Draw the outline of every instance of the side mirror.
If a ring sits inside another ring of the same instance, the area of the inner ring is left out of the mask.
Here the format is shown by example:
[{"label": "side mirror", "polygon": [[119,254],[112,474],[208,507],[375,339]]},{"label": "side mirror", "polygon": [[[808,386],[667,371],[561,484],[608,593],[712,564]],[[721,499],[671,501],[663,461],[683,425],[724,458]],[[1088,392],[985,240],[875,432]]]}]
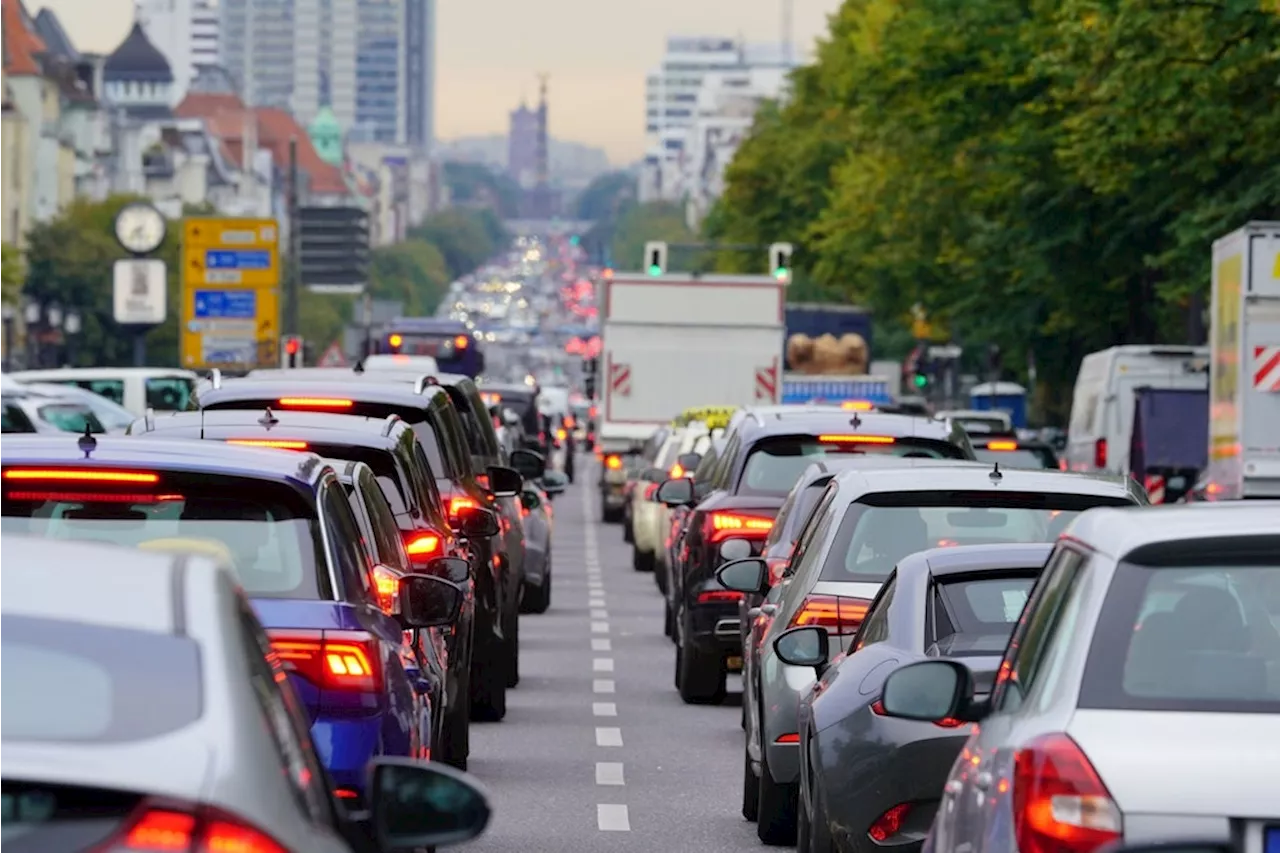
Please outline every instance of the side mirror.
[{"label": "side mirror", "polygon": [[541,478],[541,484],[544,492],[550,497],[564,492],[568,485],[568,477],[562,471],[546,471]]},{"label": "side mirror", "polygon": [[758,595],[767,593],[768,568],[765,560],[758,558],[736,559],[721,565],[715,573],[716,580],[726,589],[750,595]]},{"label": "side mirror", "polygon": [[721,545],[719,551],[719,556],[726,561],[739,560],[752,556],[752,548],[751,543],[747,540],[739,538],[732,538],[724,541]]},{"label": "side mirror", "polygon": [[510,459],[511,467],[525,479],[534,480],[542,477],[546,469],[545,459],[541,454],[525,449],[518,449],[511,452]]},{"label": "side mirror", "polygon": [[523,486],[523,477],[517,470],[503,466],[488,466],[487,471],[490,492],[496,497],[513,497],[519,494]]},{"label": "side mirror", "polygon": [[443,578],[422,574],[410,574],[399,579],[401,610],[399,617],[402,626],[407,629],[439,627],[453,623],[457,618],[463,599],[463,593],[455,584]]},{"label": "side mirror", "polygon": [[526,510],[532,511],[538,509],[541,505],[541,500],[537,493],[531,490],[527,490],[522,493],[520,498],[522,507]]},{"label": "side mirror", "polygon": [[497,535],[500,530],[496,516],[492,511],[485,508],[475,507],[463,507],[458,510],[457,516],[456,529],[459,534],[469,539],[483,539]]},{"label": "side mirror", "polygon": [[828,661],[830,646],[829,636],[825,628],[818,626],[801,626],[789,630],[780,635],[774,642],[774,650],[778,657],[784,664],[801,667],[813,667],[820,678],[829,667]]},{"label": "side mirror", "polygon": [[455,584],[466,584],[471,578],[470,566],[467,559],[459,557],[438,557],[427,562],[426,570],[429,574],[438,578],[443,578]]},{"label": "side mirror", "polygon": [[919,662],[907,665],[891,673],[885,681],[881,702],[887,715],[912,720],[934,722],[949,718],[966,722],[976,722],[980,714],[973,701],[973,677],[968,668],[960,662],[939,659]]},{"label": "side mirror", "polygon": [[656,493],[656,499],[670,507],[691,505],[694,500],[694,484],[692,480],[687,478],[665,480],[660,486]]},{"label": "side mirror", "polygon": [[367,825],[378,848],[385,851],[412,850],[456,845],[473,839],[484,833],[492,814],[488,796],[471,776],[439,763],[426,763],[415,759],[396,757],[381,757],[370,763],[370,810],[355,819]]}]

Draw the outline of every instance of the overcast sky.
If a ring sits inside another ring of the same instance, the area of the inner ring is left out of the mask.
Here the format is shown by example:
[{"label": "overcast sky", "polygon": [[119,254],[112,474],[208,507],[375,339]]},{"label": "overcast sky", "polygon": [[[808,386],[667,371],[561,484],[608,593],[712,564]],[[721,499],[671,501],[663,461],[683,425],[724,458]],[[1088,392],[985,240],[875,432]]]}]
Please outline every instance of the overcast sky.
[{"label": "overcast sky", "polygon": [[[507,113],[524,97],[536,101],[538,72],[549,73],[550,126],[553,136],[603,146],[617,164],[637,159],[643,154],[644,107],[643,88],[645,72],[659,61],[666,35],[705,35],[741,36],[751,41],[780,41],[781,0],[472,0],[437,0],[438,48],[436,122],[441,138],[507,131]],[[79,50],[108,53],[123,39],[132,23],[132,0],[27,0],[29,11],[53,8]],[[794,0],[794,41],[804,49],[826,28],[826,16],[839,6],[839,0]]]}]

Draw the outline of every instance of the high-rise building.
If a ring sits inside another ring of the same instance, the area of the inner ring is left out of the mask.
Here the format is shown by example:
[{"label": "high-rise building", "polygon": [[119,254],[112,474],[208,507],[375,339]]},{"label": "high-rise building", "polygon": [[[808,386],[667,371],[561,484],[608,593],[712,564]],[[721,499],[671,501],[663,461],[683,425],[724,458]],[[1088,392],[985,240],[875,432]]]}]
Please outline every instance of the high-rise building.
[{"label": "high-rise building", "polygon": [[288,108],[302,123],[310,123],[326,105],[353,139],[428,147],[434,137],[434,50],[435,0],[219,0],[223,63],[239,84],[246,100],[255,105]]},{"label": "high-rise building", "polygon": [[164,54],[172,70],[174,80],[172,90],[173,106],[182,100],[196,74],[197,66],[216,65],[219,60],[219,15],[217,6],[210,0],[137,0],[136,17],[151,43]]},{"label": "high-rise building", "polygon": [[508,140],[507,173],[524,188],[529,189],[535,185],[537,173],[537,156],[539,120],[538,111],[528,107],[527,103],[523,103],[515,110],[511,111]]}]

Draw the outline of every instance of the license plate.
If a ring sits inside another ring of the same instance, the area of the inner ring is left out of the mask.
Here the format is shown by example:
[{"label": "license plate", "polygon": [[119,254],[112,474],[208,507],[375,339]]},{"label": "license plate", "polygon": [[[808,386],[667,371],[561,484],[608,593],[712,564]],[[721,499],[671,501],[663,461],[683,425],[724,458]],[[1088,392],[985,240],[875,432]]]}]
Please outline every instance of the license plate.
[{"label": "license plate", "polygon": [[1264,853],[1280,853],[1280,826],[1269,826],[1264,829]]},{"label": "license plate", "polygon": [[[743,658],[740,656],[732,656],[727,658],[726,665],[728,670],[733,671],[741,671],[743,664]],[[1269,847],[1268,847],[1266,853],[1278,853]]]}]

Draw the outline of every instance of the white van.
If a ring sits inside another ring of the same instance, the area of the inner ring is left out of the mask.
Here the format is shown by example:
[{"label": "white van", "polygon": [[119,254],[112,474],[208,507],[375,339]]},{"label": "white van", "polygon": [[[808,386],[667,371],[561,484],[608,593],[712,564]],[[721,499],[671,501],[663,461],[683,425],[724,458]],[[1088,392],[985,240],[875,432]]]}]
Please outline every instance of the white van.
[{"label": "white van", "polygon": [[1082,361],[1075,384],[1064,460],[1068,470],[1127,474],[1129,470],[1129,451],[1135,412],[1135,389],[1144,388],[1208,390],[1209,347],[1184,347],[1141,345],[1124,345],[1088,354]]},{"label": "white van", "polygon": [[149,407],[157,412],[172,411],[183,411],[195,408],[192,398],[198,379],[197,373],[189,370],[164,368],[61,368],[57,369],[19,371],[8,374],[13,380],[24,383],[49,383],[76,386],[100,395],[122,406],[138,416],[143,416]]}]

